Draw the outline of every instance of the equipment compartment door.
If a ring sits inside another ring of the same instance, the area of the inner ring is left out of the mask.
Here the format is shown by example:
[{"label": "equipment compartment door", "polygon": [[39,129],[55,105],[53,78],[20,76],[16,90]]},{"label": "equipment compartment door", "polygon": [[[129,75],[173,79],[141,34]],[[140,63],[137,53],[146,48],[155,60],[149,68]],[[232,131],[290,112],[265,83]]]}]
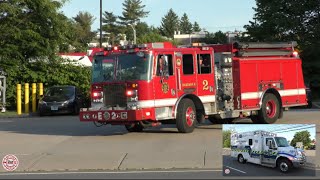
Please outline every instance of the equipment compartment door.
[{"label": "equipment compartment door", "polygon": [[179,97],[183,95],[184,94],[197,94],[197,82],[198,84],[196,77],[196,69],[195,52],[193,51],[188,52],[184,51],[186,52],[177,52],[175,53],[176,59],[176,65],[177,83],[177,87],[178,95]]},{"label": "equipment compartment door", "polygon": [[196,55],[197,77],[197,89],[198,95],[203,103],[210,103],[215,102],[215,96],[214,67],[213,59],[212,55],[209,51],[207,52],[203,52],[199,53]]}]

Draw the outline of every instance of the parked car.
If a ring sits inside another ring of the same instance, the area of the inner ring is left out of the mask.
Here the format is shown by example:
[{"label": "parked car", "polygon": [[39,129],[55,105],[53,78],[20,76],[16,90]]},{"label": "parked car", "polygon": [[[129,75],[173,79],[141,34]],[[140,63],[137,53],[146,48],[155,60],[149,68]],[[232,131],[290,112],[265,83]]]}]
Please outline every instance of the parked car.
[{"label": "parked car", "polygon": [[54,86],[49,88],[48,88],[44,95],[40,99],[38,103],[38,109],[40,116],[52,114],[56,114],[60,113],[67,114],[78,114],[80,110],[83,106],[84,100],[83,94],[81,92],[77,87],[73,86]]}]

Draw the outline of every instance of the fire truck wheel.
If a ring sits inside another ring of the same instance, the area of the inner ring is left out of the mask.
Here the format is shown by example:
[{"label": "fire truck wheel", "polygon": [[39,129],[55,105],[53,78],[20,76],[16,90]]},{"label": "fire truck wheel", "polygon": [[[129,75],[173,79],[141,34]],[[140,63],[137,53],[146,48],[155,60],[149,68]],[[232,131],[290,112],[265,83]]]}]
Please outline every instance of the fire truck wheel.
[{"label": "fire truck wheel", "polygon": [[285,173],[289,172],[292,168],[292,164],[289,160],[285,159],[280,159],[277,163],[277,167],[279,168],[280,172]]},{"label": "fire truck wheel", "polygon": [[280,110],[280,105],[279,101],[275,95],[270,93],[266,93],[264,97],[262,102],[262,106],[258,114],[258,123],[265,124],[271,124],[275,122],[279,118]]},{"label": "fire truck wheel", "polygon": [[125,129],[126,128],[128,132],[142,132],[144,128],[143,127],[143,126],[137,123],[138,124],[135,124],[125,125]]},{"label": "fire truck wheel", "polygon": [[192,133],[196,125],[196,113],[195,106],[192,100],[188,99],[182,99],[178,107],[177,114],[176,125],[179,132],[184,133]]}]

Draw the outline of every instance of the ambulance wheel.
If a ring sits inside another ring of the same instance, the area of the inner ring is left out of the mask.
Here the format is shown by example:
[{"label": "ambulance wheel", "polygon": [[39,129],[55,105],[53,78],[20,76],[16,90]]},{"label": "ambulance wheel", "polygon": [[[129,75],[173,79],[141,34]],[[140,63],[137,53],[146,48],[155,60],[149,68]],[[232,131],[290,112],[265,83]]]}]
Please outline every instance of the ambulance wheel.
[{"label": "ambulance wheel", "polygon": [[197,122],[196,117],[196,111],[195,106],[192,100],[188,99],[182,99],[178,107],[177,114],[176,125],[179,132],[184,133],[189,133],[193,132]]},{"label": "ambulance wheel", "polygon": [[276,122],[279,117],[280,113],[280,105],[279,101],[275,95],[271,93],[266,93],[264,97],[262,102],[262,106],[258,113],[258,117],[257,122],[263,124],[271,124]]},{"label": "ambulance wheel", "polygon": [[135,124],[125,125],[125,129],[126,128],[128,132],[142,132],[144,128],[143,126],[138,123]]},{"label": "ambulance wheel", "polygon": [[243,156],[244,155],[239,154],[241,155],[238,155],[238,162],[242,164],[244,164],[246,162]]},{"label": "ambulance wheel", "polygon": [[280,172],[285,173],[289,172],[292,168],[292,164],[289,160],[285,159],[280,159],[277,163],[277,167],[279,168]]}]

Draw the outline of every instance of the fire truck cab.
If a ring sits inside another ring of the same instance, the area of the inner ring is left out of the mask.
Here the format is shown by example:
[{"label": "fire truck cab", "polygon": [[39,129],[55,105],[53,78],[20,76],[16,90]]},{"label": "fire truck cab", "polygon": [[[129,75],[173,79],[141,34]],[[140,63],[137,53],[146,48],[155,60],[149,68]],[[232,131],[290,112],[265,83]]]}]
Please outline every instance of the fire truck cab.
[{"label": "fire truck cab", "polygon": [[121,46],[111,47],[96,54],[93,61],[91,93],[92,100],[90,108],[80,109],[80,120],[94,122],[97,126],[109,124],[116,125],[124,125],[130,133],[141,131],[146,127],[155,126],[168,122],[175,123],[179,132],[188,133],[193,131],[197,124],[204,122],[206,118],[213,122],[231,121],[237,118],[250,118],[255,123],[273,123],[283,116],[283,108],[306,105],[307,101],[301,64],[301,60],[294,50],[296,42],[280,43],[239,43],[216,45],[212,45],[196,43],[189,46],[183,46],[177,47],[168,42],[161,43],[151,43],[140,45]]}]

